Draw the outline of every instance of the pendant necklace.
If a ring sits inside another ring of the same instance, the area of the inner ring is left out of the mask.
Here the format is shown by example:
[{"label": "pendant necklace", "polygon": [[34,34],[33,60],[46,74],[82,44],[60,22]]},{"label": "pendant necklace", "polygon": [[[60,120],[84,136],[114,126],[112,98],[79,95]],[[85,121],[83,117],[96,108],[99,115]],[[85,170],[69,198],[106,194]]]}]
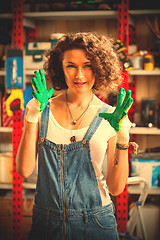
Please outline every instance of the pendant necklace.
[{"label": "pendant necklace", "polygon": [[[88,109],[93,99],[94,94],[93,96],[92,94],[92,97],[88,104],[86,108],[82,113],[77,119],[74,119],[71,112],[68,102],[67,90],[66,93],[66,105],[69,111],[70,115],[71,116],[73,125],[76,125],[77,121],[83,116],[83,118]],[[76,138],[74,134],[70,139],[71,143],[72,143],[76,142]],[[81,123],[83,119],[82,117],[81,121]],[[79,126],[77,130],[79,129],[80,125]]]}]

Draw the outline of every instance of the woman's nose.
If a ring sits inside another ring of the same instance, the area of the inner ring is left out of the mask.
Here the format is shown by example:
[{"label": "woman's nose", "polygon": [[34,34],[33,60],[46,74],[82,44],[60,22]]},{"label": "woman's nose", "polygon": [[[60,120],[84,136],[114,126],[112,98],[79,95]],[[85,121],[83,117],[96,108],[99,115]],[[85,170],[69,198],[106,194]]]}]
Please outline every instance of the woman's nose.
[{"label": "woman's nose", "polygon": [[81,79],[84,77],[83,70],[80,68],[77,69],[76,78]]}]

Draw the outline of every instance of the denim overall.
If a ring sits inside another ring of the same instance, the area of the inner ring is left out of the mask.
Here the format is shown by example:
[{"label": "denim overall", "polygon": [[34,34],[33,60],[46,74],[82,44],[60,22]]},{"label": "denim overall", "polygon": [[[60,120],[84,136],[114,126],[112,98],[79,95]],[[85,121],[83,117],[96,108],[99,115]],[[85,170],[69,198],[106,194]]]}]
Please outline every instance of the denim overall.
[{"label": "denim overall", "polygon": [[90,154],[90,140],[102,120],[98,115],[101,112],[107,111],[109,109],[104,105],[103,105],[92,122],[82,141],[72,143],[68,145],[56,144],[46,139],[48,125],[50,105],[48,104],[42,113],[38,149],[39,158],[38,161],[38,174],[37,185],[35,195],[35,203],[33,208],[32,227],[31,231],[29,235],[29,240],[79,240],[115,240],[119,239],[118,237],[116,220],[114,214],[114,209],[112,203],[106,206],[102,206],[101,198],[95,173]]}]

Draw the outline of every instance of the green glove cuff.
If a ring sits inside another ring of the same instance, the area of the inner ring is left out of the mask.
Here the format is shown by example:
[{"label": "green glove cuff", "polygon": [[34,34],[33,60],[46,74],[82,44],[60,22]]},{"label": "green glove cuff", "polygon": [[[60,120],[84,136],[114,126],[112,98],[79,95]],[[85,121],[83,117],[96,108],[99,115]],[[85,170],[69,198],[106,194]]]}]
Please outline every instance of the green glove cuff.
[{"label": "green glove cuff", "polygon": [[27,111],[26,120],[29,122],[34,123],[38,123],[38,122],[40,115],[40,107],[39,107],[40,105],[38,101],[34,98],[30,100],[27,105],[28,113]]}]

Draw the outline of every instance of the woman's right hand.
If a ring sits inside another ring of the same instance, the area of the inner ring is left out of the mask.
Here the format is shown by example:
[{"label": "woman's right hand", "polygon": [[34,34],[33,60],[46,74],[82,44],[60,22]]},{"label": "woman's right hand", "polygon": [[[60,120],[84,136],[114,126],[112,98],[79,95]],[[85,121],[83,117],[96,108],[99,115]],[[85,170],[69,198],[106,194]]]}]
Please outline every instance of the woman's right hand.
[{"label": "woman's right hand", "polygon": [[48,100],[52,97],[53,93],[53,88],[51,88],[48,90],[47,91],[47,87],[45,75],[43,70],[41,68],[38,73],[38,71],[33,72],[35,73],[35,77],[32,78],[32,86],[34,90],[32,93],[32,94],[35,99],[35,100],[31,107],[30,107],[28,112],[26,116],[26,120],[29,122],[36,123],[38,122],[38,118],[41,112],[43,111],[47,104]]}]

